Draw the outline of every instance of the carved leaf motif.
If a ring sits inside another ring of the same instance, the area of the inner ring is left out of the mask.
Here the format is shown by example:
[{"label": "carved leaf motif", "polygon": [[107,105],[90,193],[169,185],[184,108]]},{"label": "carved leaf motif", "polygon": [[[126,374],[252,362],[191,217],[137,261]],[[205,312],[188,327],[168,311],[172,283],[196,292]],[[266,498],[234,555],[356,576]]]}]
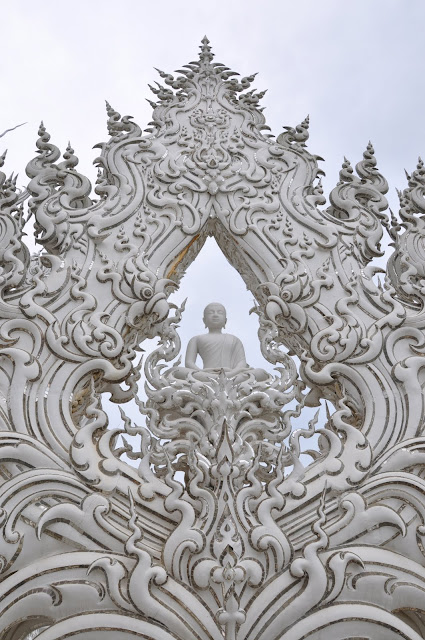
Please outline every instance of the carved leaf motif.
[{"label": "carved leaf motif", "polygon": [[[149,133],[106,103],[110,140],[99,145],[98,175],[93,195],[89,180],[77,171],[78,159],[70,143],[62,156],[41,123],[36,157],[27,164],[28,188],[20,193],[15,178],[0,171],[0,574],[0,636],[6,640],[147,637],[157,640],[285,640],[358,637],[418,639],[425,636],[425,583],[424,330],[424,210],[425,169],[421,159],[400,195],[400,217],[385,215],[387,184],[380,171],[370,142],[355,168],[345,159],[327,209],[317,157],[308,150],[309,118],[275,138],[268,133],[260,102],[264,93],[252,88],[255,76],[241,77],[214,59],[208,39],[203,39],[199,58],[174,75],[160,70]],[[177,328],[185,308],[168,303],[168,296],[211,235],[254,295],[262,354],[275,368],[275,374],[248,367],[235,373],[190,370],[180,365],[180,341]],[[138,426],[121,409],[122,425],[110,430],[101,395],[108,392],[119,405],[134,398],[141,412]],[[379,254],[384,227],[395,245],[382,283],[371,260]],[[145,337],[160,340],[143,365],[147,401],[136,397],[143,366],[135,357]],[[27,207],[42,251],[31,258],[22,240]],[[305,411],[326,401],[326,420]],[[312,463],[304,464],[303,441],[312,441]]]}]

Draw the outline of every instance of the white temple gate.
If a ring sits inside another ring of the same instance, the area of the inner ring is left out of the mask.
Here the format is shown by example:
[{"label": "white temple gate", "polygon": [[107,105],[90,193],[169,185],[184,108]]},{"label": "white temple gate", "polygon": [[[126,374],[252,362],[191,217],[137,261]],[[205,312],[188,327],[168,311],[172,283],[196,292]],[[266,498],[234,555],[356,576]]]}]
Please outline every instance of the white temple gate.
[{"label": "white temple gate", "polygon": [[[184,66],[176,77],[161,71],[149,134],[107,104],[109,141],[100,145],[96,189],[75,169],[78,160],[69,146],[61,158],[44,126],[40,126],[36,157],[28,163],[28,190],[20,193],[13,179],[0,172],[0,473],[0,640],[133,640],[316,640],[425,638],[425,443],[424,430],[425,336],[425,168],[420,160],[400,195],[400,218],[385,215],[387,183],[378,170],[371,144],[354,170],[347,160],[326,205],[316,156],[307,151],[308,120],[276,137],[269,136],[260,105],[262,94],[249,90],[254,77],[242,78],[214,59],[207,39],[203,39],[199,60]],[[208,236],[212,236],[257,300],[262,354],[277,368],[274,376],[248,367],[237,373],[198,371],[179,365],[180,342],[176,327],[184,310],[166,301]],[[325,399],[328,410],[325,424],[307,418],[303,429],[294,430],[290,420]],[[395,246],[383,279],[371,260],[381,254],[380,243],[385,227]],[[99,394],[107,392],[123,410],[122,428],[111,430]],[[32,215],[41,252],[31,257],[21,239],[27,209]],[[141,414],[138,426],[125,416],[125,402],[137,397],[137,381],[145,378],[148,401],[137,400]],[[135,351],[145,338],[159,336],[159,346],[138,369]],[[301,441],[318,433],[319,445],[307,467],[300,459]],[[138,436],[139,448],[129,446],[125,435]],[[291,357],[295,353],[301,362],[299,372]]]}]

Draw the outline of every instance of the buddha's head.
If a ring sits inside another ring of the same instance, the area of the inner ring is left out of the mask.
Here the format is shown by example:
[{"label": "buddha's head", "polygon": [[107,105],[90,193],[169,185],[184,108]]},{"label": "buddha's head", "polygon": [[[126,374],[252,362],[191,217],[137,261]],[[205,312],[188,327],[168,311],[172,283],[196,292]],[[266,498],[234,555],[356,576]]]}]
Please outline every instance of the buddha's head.
[{"label": "buddha's head", "polygon": [[205,307],[203,317],[204,323],[206,328],[215,330],[224,328],[227,320],[225,307],[219,303],[214,302],[209,304]]}]

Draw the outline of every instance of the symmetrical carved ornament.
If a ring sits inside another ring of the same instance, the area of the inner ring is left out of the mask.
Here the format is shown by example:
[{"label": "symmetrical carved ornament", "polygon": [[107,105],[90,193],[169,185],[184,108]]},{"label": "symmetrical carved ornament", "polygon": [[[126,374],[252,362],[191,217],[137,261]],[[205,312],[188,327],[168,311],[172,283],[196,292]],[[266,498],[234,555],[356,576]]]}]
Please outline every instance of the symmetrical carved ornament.
[{"label": "symmetrical carved ornament", "polygon": [[[109,141],[100,145],[96,188],[76,170],[78,160],[70,145],[61,158],[44,126],[40,126],[36,157],[28,164],[29,187],[20,193],[13,178],[0,173],[0,526],[0,636],[2,640],[119,639],[184,640],[419,639],[425,637],[425,438],[424,434],[425,332],[425,168],[420,160],[400,197],[400,217],[385,216],[387,183],[378,170],[371,143],[354,169],[346,160],[326,206],[316,157],[307,150],[309,119],[275,137],[269,136],[260,105],[262,94],[250,89],[254,76],[242,78],[214,59],[207,39],[203,40],[199,60],[186,65],[176,77],[159,71],[164,84],[154,88],[153,120],[146,136],[129,116],[122,117],[107,103]],[[277,370],[273,376],[249,368],[237,374],[199,372],[181,366],[177,326],[184,311],[167,300],[208,236],[213,236],[256,299],[262,354]],[[137,384],[143,373],[135,355],[144,339],[158,336],[159,344],[143,364],[147,401],[137,398]],[[383,227],[390,233],[395,248],[381,281],[372,260],[379,255]],[[105,391],[122,409],[122,427],[111,430],[100,397]],[[32,217],[41,252],[31,257],[21,238],[28,215]],[[295,430],[292,421],[325,399],[328,417],[322,425],[317,416]],[[308,466],[300,457],[303,440],[319,435]],[[135,397],[141,414],[137,425],[124,414],[123,404]],[[299,372],[292,358],[295,353],[302,362]]]}]

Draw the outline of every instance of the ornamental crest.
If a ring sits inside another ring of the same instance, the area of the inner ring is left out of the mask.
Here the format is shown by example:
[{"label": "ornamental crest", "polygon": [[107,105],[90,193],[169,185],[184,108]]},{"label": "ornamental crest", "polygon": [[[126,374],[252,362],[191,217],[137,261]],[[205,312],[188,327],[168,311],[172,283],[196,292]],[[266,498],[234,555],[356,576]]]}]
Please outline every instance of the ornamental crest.
[{"label": "ornamental crest", "polygon": [[[387,215],[387,180],[380,174],[371,143],[354,168],[346,159],[327,201],[320,180],[319,157],[308,151],[309,119],[275,137],[268,132],[253,76],[242,77],[214,59],[206,37],[198,59],[173,75],[160,71],[161,82],[154,87],[153,116],[147,132],[107,104],[109,140],[100,145],[96,186],[77,171],[78,159],[69,145],[62,156],[42,124],[39,128],[36,157],[27,164],[28,187],[20,192],[15,179],[0,171],[0,587],[1,640],[131,640],[275,640],[420,639],[425,637],[425,438],[424,434],[425,330],[425,169],[421,159],[400,194],[400,216]],[[203,313],[208,332],[193,338],[182,355],[178,327],[185,310],[168,299],[210,235],[254,295],[262,355],[274,368],[274,374],[247,365],[240,338],[223,332],[227,311],[216,302]],[[385,272],[373,265],[384,232],[390,234],[394,249]],[[101,397],[106,393],[121,407],[121,426],[112,430]],[[32,219],[40,252],[31,256],[22,240],[26,219]],[[158,346],[142,361],[136,356],[145,339],[156,337]],[[127,417],[126,402],[135,399],[141,419]],[[326,420],[308,409],[326,404]],[[139,396],[138,383],[145,384],[146,400]],[[310,441],[309,460],[301,453]]]}]

